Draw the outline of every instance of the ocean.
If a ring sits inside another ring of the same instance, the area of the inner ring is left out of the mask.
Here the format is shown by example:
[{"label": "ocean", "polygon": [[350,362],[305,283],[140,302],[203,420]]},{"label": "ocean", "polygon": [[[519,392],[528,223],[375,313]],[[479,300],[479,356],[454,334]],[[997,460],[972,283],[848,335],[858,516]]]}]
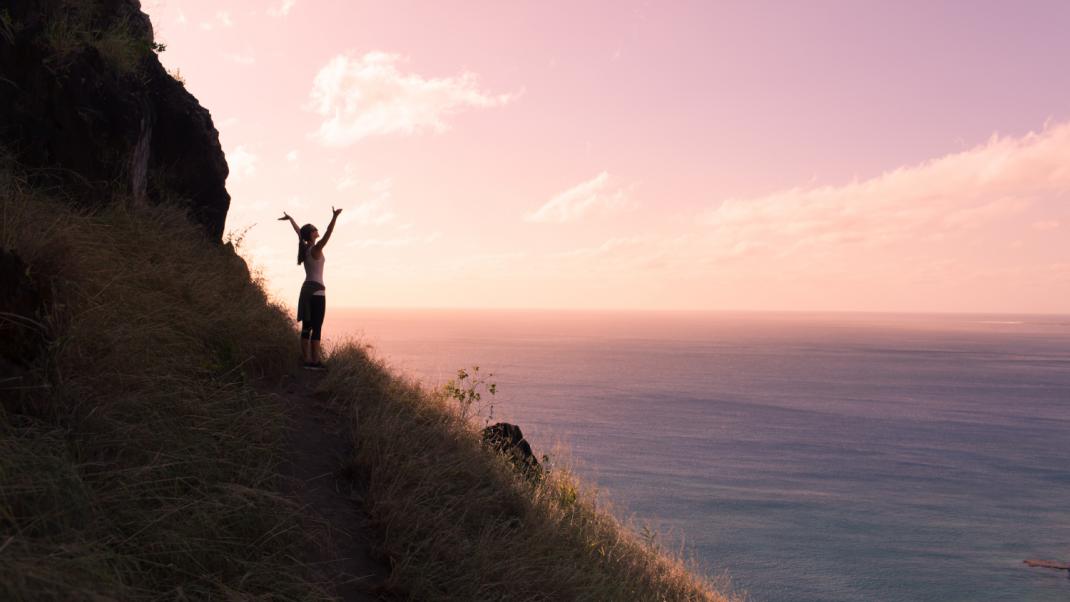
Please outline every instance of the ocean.
[{"label": "ocean", "polygon": [[476,365],[498,385],[493,418],[518,423],[537,452],[560,458],[565,448],[575,471],[613,504],[618,515],[654,525],[670,547],[682,546],[709,574],[729,573],[735,587],[758,601],[1006,601],[1064,601],[1070,599],[1068,572],[1025,567],[1027,557],[1070,562],[1070,317],[941,315],[352,310],[328,309],[327,342],[353,337],[367,343],[394,368],[433,386],[447,381],[459,369]]}]

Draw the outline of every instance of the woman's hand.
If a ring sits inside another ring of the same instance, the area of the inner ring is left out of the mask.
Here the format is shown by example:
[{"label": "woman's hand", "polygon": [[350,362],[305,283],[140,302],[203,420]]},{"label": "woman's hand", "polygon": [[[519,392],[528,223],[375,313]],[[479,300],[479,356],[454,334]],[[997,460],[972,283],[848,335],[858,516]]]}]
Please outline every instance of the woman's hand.
[{"label": "woman's hand", "polygon": [[313,250],[319,253],[331,237],[337,218],[342,211],[341,207],[337,209],[332,206],[332,211],[333,215],[324,235],[318,241]]},{"label": "woman's hand", "polygon": [[300,236],[300,230],[297,225],[294,219],[285,212],[284,212],[282,217],[278,218],[278,221],[289,221],[291,225],[295,232]]}]

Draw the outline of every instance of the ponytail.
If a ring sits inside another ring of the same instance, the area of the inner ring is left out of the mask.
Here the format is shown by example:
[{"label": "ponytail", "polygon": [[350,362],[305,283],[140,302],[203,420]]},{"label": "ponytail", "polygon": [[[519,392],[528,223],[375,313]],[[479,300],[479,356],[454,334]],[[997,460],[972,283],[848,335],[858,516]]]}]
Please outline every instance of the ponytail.
[{"label": "ponytail", "polygon": [[306,251],[308,247],[308,242],[301,240],[299,243],[297,259],[297,264],[300,265],[304,262]]},{"label": "ponytail", "polygon": [[315,231],[315,227],[310,224],[306,224],[300,228],[299,237],[300,235],[297,260],[297,264],[300,265],[304,262],[307,251],[311,244],[311,236],[313,231]]}]

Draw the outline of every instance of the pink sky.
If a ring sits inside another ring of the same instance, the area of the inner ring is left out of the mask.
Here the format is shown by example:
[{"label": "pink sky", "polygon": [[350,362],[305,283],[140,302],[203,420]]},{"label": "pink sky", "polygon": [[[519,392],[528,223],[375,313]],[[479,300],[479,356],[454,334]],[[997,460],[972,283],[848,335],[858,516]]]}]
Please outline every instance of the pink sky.
[{"label": "pink sky", "polygon": [[327,251],[326,279],[331,306],[1038,312],[1070,313],[1070,80],[1064,73],[1070,50],[1070,2],[373,2],[145,0],[168,66],[211,111],[231,166],[229,231],[247,230],[243,251],[281,301],[293,303],[302,278],[291,229],[275,219],[285,210],[324,229],[333,205],[345,210]]}]

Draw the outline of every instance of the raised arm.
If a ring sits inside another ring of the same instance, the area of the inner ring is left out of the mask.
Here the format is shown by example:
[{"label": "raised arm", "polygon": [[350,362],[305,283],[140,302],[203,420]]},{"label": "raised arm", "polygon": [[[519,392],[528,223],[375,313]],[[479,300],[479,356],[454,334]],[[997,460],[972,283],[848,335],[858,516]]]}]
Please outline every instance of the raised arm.
[{"label": "raised arm", "polygon": [[335,209],[332,205],[332,211],[333,215],[325,233],[312,249],[313,253],[317,254],[321,253],[323,248],[327,243],[331,236],[337,219],[342,210],[343,209]]},{"label": "raised arm", "polygon": [[295,232],[297,234],[300,236],[300,229],[294,219],[285,212],[284,212],[282,217],[278,218],[279,221],[289,221]]}]

